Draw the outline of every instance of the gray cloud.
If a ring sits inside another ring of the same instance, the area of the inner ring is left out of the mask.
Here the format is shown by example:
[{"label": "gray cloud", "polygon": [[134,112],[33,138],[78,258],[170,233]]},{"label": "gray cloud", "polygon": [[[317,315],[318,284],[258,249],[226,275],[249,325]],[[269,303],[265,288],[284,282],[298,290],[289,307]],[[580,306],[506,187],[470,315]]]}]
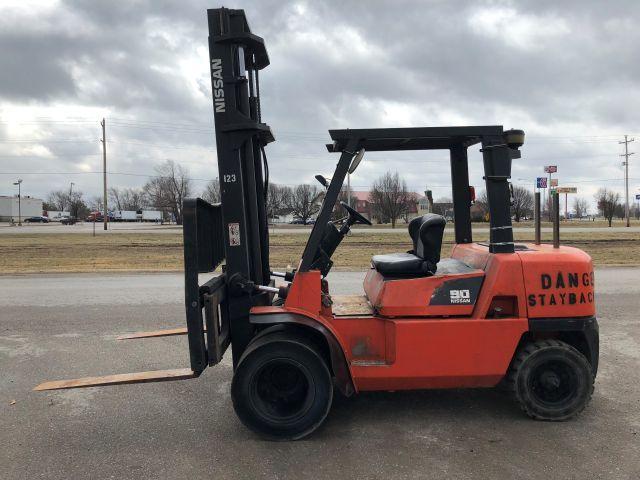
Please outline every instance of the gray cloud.
[{"label": "gray cloud", "polygon": [[[559,164],[560,178],[575,184],[588,196],[601,179],[622,178],[617,135],[637,132],[640,101],[637,21],[640,11],[637,2],[555,1],[398,1],[283,2],[274,1],[238,1],[238,8],[245,8],[253,32],[265,38],[272,64],[261,74],[264,118],[272,127],[279,141],[268,148],[274,182],[293,183],[312,180],[314,172],[330,173],[335,159],[323,151],[328,128],[462,124],[498,124],[526,129],[530,140],[513,170],[516,183],[530,184],[546,162]],[[110,169],[115,172],[152,174],[154,165],[168,157],[185,164],[196,179],[216,177],[215,155],[207,62],[206,2],[152,1],[124,2],[68,1],[53,7],[27,11],[0,7],[0,137],[0,172],[79,172],[100,169],[99,118],[107,116]],[[403,153],[395,156],[369,155],[353,181],[364,187],[391,166],[400,170],[414,190],[436,185],[436,196],[447,195],[448,169],[444,154]],[[70,175],[31,176],[24,178],[38,196],[68,183]],[[99,193],[99,175],[79,174],[75,177],[86,193]],[[112,185],[142,185],[144,176],[111,175]],[[0,175],[0,193],[9,193],[11,176]],[[472,181],[481,185],[480,165],[472,165]],[[67,124],[39,119],[66,120],[80,116],[85,121]],[[53,139],[85,139],[81,142],[52,143]],[[608,184],[621,189],[620,180]]]}]

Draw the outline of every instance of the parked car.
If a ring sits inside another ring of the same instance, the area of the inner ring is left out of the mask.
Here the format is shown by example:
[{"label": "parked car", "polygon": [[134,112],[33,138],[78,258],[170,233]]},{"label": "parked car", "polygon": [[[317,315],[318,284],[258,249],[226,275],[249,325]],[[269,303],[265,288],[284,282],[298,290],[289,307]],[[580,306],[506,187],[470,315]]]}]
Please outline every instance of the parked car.
[{"label": "parked car", "polygon": [[24,221],[28,223],[49,223],[49,219],[47,217],[41,216],[34,216],[26,219]]},{"label": "parked car", "polygon": [[75,217],[63,217],[61,220],[61,224],[64,225],[73,225],[77,222],[77,218]]},{"label": "parked car", "polygon": [[294,219],[288,223],[298,225],[303,225],[304,223],[305,222],[301,219]]},{"label": "parked car", "polygon": [[[86,217],[86,221],[89,222],[103,222],[103,214],[100,212],[92,212]],[[113,214],[109,213],[108,216],[108,221],[111,222],[116,221],[116,219]]]}]

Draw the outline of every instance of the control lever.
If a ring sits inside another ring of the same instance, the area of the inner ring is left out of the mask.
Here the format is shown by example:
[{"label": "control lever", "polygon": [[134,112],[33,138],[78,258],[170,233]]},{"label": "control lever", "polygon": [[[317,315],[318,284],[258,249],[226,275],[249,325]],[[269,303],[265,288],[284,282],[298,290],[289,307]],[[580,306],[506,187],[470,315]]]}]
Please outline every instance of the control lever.
[{"label": "control lever", "polygon": [[277,277],[284,278],[284,280],[289,282],[293,281],[293,279],[295,275],[295,271],[289,272],[282,272],[272,271],[270,272],[271,276]]},{"label": "control lever", "polygon": [[288,286],[275,287],[265,286],[243,278],[241,274],[238,273],[233,275],[229,280],[229,287],[237,292],[253,293],[257,291],[261,292],[265,292],[278,294],[282,298],[286,298],[288,291]]}]

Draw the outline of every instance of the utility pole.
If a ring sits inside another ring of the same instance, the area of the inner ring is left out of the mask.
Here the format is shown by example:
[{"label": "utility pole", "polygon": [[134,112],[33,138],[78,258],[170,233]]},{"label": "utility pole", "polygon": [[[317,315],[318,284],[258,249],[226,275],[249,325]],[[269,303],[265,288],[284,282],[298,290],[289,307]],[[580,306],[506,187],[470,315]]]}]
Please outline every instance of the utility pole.
[{"label": "utility pole", "polygon": [[624,156],[625,160],[623,164],[625,168],[625,209],[626,227],[630,227],[629,202],[629,183],[628,185],[629,177],[628,173],[629,171],[629,157],[635,153],[628,151],[628,144],[634,141],[634,138],[629,139],[626,134],[624,141],[618,142],[625,145],[625,153],[619,156]]},{"label": "utility pole", "polygon": [[70,184],[69,203],[70,201],[69,207],[69,211],[72,217],[77,217],[77,211],[74,212],[73,205],[74,204],[72,195],[73,193],[73,187],[76,183],[72,182]]},{"label": "utility pole", "polygon": [[103,210],[104,208],[103,217],[103,227],[106,232],[107,229],[108,216],[107,199],[107,184],[106,161],[106,144],[105,121],[104,117],[101,122],[102,132],[103,159]]},{"label": "utility pole", "polygon": [[13,184],[18,186],[18,226],[22,226],[21,219],[21,184],[23,180],[18,178],[17,182],[13,182],[15,183]]},{"label": "utility pole", "polygon": [[351,206],[351,196],[350,177],[350,173],[347,173],[347,203],[350,208]]}]

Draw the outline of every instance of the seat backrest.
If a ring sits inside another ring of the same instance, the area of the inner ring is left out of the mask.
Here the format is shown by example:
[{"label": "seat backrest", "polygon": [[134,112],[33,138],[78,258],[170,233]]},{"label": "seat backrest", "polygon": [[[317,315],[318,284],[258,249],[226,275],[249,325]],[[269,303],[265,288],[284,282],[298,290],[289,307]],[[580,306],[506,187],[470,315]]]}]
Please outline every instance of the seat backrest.
[{"label": "seat backrest", "polygon": [[440,260],[441,247],[446,220],[441,215],[430,213],[413,219],[409,224],[409,233],[412,239],[414,247],[414,254],[430,262],[435,266]]},{"label": "seat backrest", "polygon": [[409,223],[408,229],[410,237],[411,237],[413,245],[413,249],[412,253],[415,253],[417,249],[417,244],[419,235],[419,231],[423,221],[423,215],[412,219]]}]

